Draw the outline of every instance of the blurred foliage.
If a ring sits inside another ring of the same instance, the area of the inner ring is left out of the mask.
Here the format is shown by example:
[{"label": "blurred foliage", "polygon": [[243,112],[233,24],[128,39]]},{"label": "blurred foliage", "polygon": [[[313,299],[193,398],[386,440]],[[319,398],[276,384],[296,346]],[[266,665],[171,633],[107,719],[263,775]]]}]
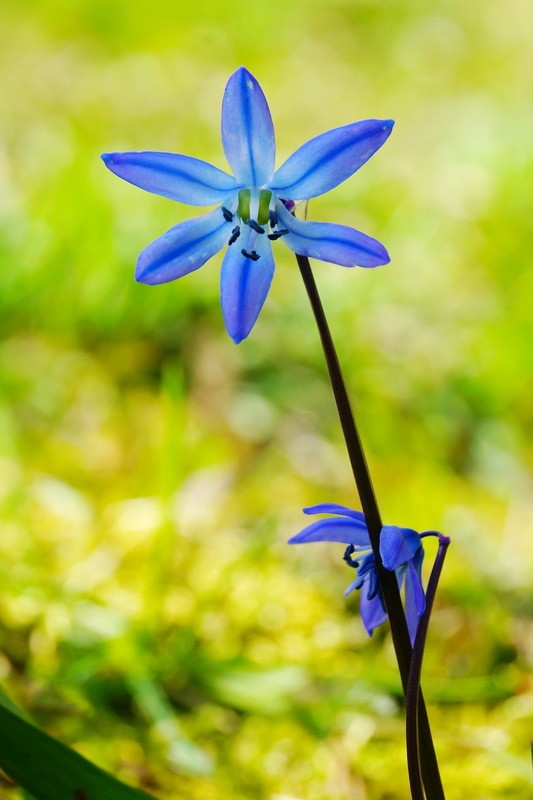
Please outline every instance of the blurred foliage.
[{"label": "blurred foliage", "polygon": [[[366,640],[354,601],[341,597],[350,578],[335,546],[287,549],[285,540],[302,526],[301,506],[325,500],[357,505],[316,335],[294,260],[281,243],[277,248],[278,269],[269,299],[251,338],[236,348],[225,334],[219,309],[217,260],[177,283],[155,289],[134,284],[133,265],[142,246],[193,211],[131,187],[106,172],[97,155],[109,150],[156,149],[190,153],[225,167],[218,132],[221,95],[228,75],[242,62],[258,77],[269,99],[277,131],[279,162],[306,139],[330,127],[368,117],[392,117],[398,123],[386,147],[354,177],[310,206],[311,217],[352,224],[387,244],[392,266],[365,272],[316,263],[316,274],[354,401],[385,519],[421,529],[440,528],[453,538],[429,638],[424,681],[448,799],[530,798],[532,718],[532,403],[533,331],[531,86],[533,6],[526,0],[436,0],[347,0],[257,3],[73,0],[2,1],[0,156],[0,677],[8,691],[44,728],[122,779],[162,798],[288,800],[403,799],[407,788],[398,680],[386,630]],[[0,796],[19,797],[5,776]]]}]

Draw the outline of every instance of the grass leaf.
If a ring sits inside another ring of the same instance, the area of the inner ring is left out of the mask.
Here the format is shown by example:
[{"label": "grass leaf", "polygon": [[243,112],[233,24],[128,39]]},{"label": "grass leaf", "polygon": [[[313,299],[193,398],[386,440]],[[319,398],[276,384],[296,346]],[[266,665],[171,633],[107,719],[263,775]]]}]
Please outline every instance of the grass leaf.
[{"label": "grass leaf", "polygon": [[151,796],[137,789],[132,788],[122,783],[71,749],[24,720],[0,704],[0,765],[10,777],[37,800],[148,800]]}]

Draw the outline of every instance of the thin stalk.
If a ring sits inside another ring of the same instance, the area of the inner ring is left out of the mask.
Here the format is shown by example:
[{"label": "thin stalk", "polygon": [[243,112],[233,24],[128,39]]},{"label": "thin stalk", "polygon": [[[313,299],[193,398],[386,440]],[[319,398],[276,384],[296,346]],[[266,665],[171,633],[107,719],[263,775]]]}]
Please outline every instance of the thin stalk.
[{"label": "thin stalk", "polygon": [[[342,374],[335,348],[308,258],[296,255],[298,264],[317,324],[348,453],[366,521],[391,629],[392,638],[400,673],[404,695],[406,694],[412,651],[406,620],[395,575],[383,567],[379,549],[380,532],[383,526],[369,471]],[[429,800],[445,800],[424,699],[420,690],[418,709],[418,730],[420,734],[420,756],[423,779]]]},{"label": "thin stalk", "polygon": [[424,800],[419,758],[419,704],[421,673],[427,634],[432,609],[450,538],[437,533],[439,540],[439,547],[428,583],[426,594],[426,606],[418,624],[413,650],[408,678],[406,698],[406,738],[408,769],[412,796],[413,800]]}]

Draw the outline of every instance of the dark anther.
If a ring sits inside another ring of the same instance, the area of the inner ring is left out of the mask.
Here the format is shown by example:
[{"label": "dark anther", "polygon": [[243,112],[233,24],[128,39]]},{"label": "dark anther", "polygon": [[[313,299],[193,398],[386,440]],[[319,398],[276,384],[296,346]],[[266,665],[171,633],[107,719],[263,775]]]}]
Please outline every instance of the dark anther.
[{"label": "dark anther", "polygon": [[234,215],[226,208],[221,206],[221,210],[226,221],[229,222],[233,221]]},{"label": "dark anther", "polygon": [[242,255],[252,260],[252,261],[256,261],[259,260],[260,256],[255,250],[249,251],[247,251],[243,248],[241,251]]},{"label": "dark anther", "polygon": [[356,568],[359,566],[359,562],[351,558],[351,555],[355,552],[355,548],[353,544],[349,544],[346,548],[343,556],[343,560],[350,566]]},{"label": "dark anther", "polygon": [[278,217],[277,213],[273,210],[269,210],[269,220],[271,228],[274,228],[278,223]]},{"label": "dark anther", "polygon": [[268,234],[268,238],[273,241],[289,233],[289,229],[281,229],[271,234]]},{"label": "dark anther", "polygon": [[252,219],[248,219],[247,222],[250,228],[251,228],[258,233],[262,234],[266,232],[265,231],[256,221]]},{"label": "dark anther", "polygon": [[239,237],[241,232],[239,226],[236,226],[232,231],[231,237],[230,237],[228,241],[228,245],[232,245]]}]

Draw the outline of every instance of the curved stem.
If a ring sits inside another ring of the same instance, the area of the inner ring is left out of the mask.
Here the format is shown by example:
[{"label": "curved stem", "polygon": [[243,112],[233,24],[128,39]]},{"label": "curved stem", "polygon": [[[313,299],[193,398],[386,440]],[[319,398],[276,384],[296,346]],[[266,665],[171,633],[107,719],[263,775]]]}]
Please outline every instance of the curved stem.
[{"label": "curved stem", "polygon": [[[366,521],[390,625],[393,642],[404,692],[406,694],[412,651],[406,620],[395,575],[383,567],[379,549],[379,542],[382,525],[380,513],[363,449],[348,396],[335,348],[308,258],[296,255],[298,264],[317,324],[348,453]],[[424,700],[419,691],[418,716],[418,729],[421,740],[420,748],[422,773],[429,800],[445,800]]]},{"label": "curved stem", "polygon": [[450,539],[438,533],[439,546],[426,591],[426,606],[418,624],[407,683],[406,702],[406,740],[408,767],[411,792],[413,800],[424,800],[424,796],[419,759],[419,705],[421,672],[428,628],[434,600],[443,565]]}]

